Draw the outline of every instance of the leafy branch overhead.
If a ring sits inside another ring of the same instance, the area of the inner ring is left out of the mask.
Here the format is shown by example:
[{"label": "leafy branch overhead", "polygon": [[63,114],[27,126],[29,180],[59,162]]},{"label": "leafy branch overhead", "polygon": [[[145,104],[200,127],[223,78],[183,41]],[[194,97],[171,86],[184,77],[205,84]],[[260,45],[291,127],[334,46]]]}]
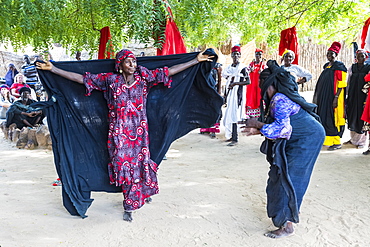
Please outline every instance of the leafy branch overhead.
[{"label": "leafy branch overhead", "polygon": [[335,40],[354,41],[360,30],[365,20],[370,17],[370,2],[366,0],[256,0],[149,0],[45,0],[41,1],[29,0],[1,0],[0,9],[2,14],[0,42],[11,42],[14,47],[21,48],[25,45],[30,44],[38,50],[46,49],[53,43],[59,43],[71,50],[78,50],[85,49],[95,53],[98,48],[100,29],[106,26],[110,27],[114,45],[118,49],[122,48],[122,44],[132,40],[144,43],[150,43],[160,48],[164,39],[164,27],[169,14],[166,9],[166,1],[170,5],[175,20],[188,46],[197,46],[201,45],[214,46],[229,39],[233,35],[241,36],[241,42],[247,42],[254,39],[258,42],[267,41],[271,46],[276,46],[279,40],[280,31],[296,25],[301,39],[310,38],[319,43],[329,43]]}]

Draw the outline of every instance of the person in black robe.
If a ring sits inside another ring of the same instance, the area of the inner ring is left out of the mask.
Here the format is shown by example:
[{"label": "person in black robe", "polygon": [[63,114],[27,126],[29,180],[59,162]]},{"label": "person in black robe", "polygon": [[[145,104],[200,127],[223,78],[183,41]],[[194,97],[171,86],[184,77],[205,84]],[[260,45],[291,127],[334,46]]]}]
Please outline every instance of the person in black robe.
[{"label": "person in black robe", "polygon": [[317,113],[320,117],[321,121],[326,133],[326,137],[323,145],[328,146],[328,150],[331,151],[337,150],[341,148],[341,138],[344,132],[345,120],[345,103],[346,87],[347,83],[346,79],[347,69],[343,63],[336,60],[342,45],[338,42],[333,42],[333,43],[327,52],[327,57],[329,62],[324,65],[323,70],[318,80],[316,85],[313,99],[313,103],[317,105]]},{"label": "person in black robe", "polygon": [[343,144],[351,144],[358,148],[363,148],[366,143],[366,136],[363,130],[364,123],[361,119],[362,114],[364,109],[364,105],[366,100],[366,94],[362,90],[366,83],[364,77],[369,73],[370,69],[370,64],[364,62],[368,56],[366,50],[357,50],[356,55],[356,63],[351,66],[348,73],[348,94],[346,102],[346,113],[348,129],[350,130],[350,135],[351,139]]}]

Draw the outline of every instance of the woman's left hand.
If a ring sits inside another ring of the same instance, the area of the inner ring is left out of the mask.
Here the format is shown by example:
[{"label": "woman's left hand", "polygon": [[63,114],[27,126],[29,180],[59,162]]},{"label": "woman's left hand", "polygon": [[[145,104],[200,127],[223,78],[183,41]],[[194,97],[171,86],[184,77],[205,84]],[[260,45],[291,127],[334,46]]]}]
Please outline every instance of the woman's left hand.
[{"label": "woman's left hand", "polygon": [[258,128],[259,122],[257,119],[258,118],[251,118],[247,120],[246,123],[246,127],[249,128]]},{"label": "woman's left hand", "polygon": [[244,127],[241,132],[245,134],[247,136],[248,136],[254,135],[261,134],[260,130],[259,130],[256,128],[252,128]]},{"label": "woman's left hand", "polygon": [[214,56],[203,54],[205,51],[200,52],[197,56],[198,63],[199,62],[210,61],[208,62],[214,61],[211,59],[215,57]]}]

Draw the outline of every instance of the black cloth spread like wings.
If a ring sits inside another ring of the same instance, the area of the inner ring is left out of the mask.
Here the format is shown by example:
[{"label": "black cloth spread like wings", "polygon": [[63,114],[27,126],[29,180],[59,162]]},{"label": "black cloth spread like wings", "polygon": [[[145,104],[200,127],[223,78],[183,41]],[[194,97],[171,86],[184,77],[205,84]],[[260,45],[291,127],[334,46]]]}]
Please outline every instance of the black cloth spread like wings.
[{"label": "black cloth spread like wings", "polygon": [[[90,197],[91,191],[122,192],[121,187],[110,185],[107,166],[109,159],[107,148],[108,123],[107,118],[108,111],[106,102],[101,91],[93,91],[91,96],[84,96],[86,90],[84,86],[61,77],[48,71],[38,70],[41,81],[49,96],[50,101],[35,103],[44,107],[53,144],[54,160],[57,172],[63,184],[62,192],[64,205],[70,214],[86,217],[85,213],[93,201]],[[173,141],[185,135],[195,128],[212,126],[220,116],[222,103],[222,99],[215,90],[210,79],[210,73],[218,57],[211,48],[204,53],[216,56],[212,62],[201,62],[173,76],[172,88],[168,89],[162,85],[158,85],[150,89],[147,106],[151,158],[159,165]],[[98,73],[114,71],[114,60],[91,60],[86,61],[54,62],[54,66],[66,70],[83,74],[85,72]],[[138,64],[151,69],[180,64],[194,59],[198,53],[187,53],[166,56],[138,57]]]}]

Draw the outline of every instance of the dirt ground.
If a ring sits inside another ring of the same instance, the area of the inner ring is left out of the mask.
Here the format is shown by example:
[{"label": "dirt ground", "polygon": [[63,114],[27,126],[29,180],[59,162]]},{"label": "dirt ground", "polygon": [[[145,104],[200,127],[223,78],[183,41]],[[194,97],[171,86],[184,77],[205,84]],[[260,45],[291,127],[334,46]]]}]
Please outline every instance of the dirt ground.
[{"label": "dirt ground", "polygon": [[[266,231],[274,228],[266,213],[266,198],[265,189],[269,165],[259,150],[259,146],[263,139],[261,136],[246,137],[240,136],[239,145],[229,148],[224,141],[223,130],[215,139],[199,134],[199,130],[195,130],[184,137],[174,142],[167,154],[167,159],[161,163],[159,173],[160,194],[153,197],[153,203],[145,206],[133,214],[134,220],[131,224],[122,220],[122,194],[93,193],[94,202],[87,212],[89,217],[83,219],[69,215],[62,205],[61,198],[61,187],[51,185],[57,177],[53,162],[53,152],[44,149],[28,150],[20,150],[4,139],[1,132],[0,139],[0,247],[98,246],[159,246],[278,246],[370,246],[370,240],[367,236],[370,228],[370,157],[360,154],[367,149],[357,149],[352,146],[344,146],[341,150],[331,151],[322,150],[314,170],[311,182],[302,205],[299,224],[295,225],[295,235],[284,239],[274,240],[262,236]],[[342,141],[349,139],[347,131]]]}]

